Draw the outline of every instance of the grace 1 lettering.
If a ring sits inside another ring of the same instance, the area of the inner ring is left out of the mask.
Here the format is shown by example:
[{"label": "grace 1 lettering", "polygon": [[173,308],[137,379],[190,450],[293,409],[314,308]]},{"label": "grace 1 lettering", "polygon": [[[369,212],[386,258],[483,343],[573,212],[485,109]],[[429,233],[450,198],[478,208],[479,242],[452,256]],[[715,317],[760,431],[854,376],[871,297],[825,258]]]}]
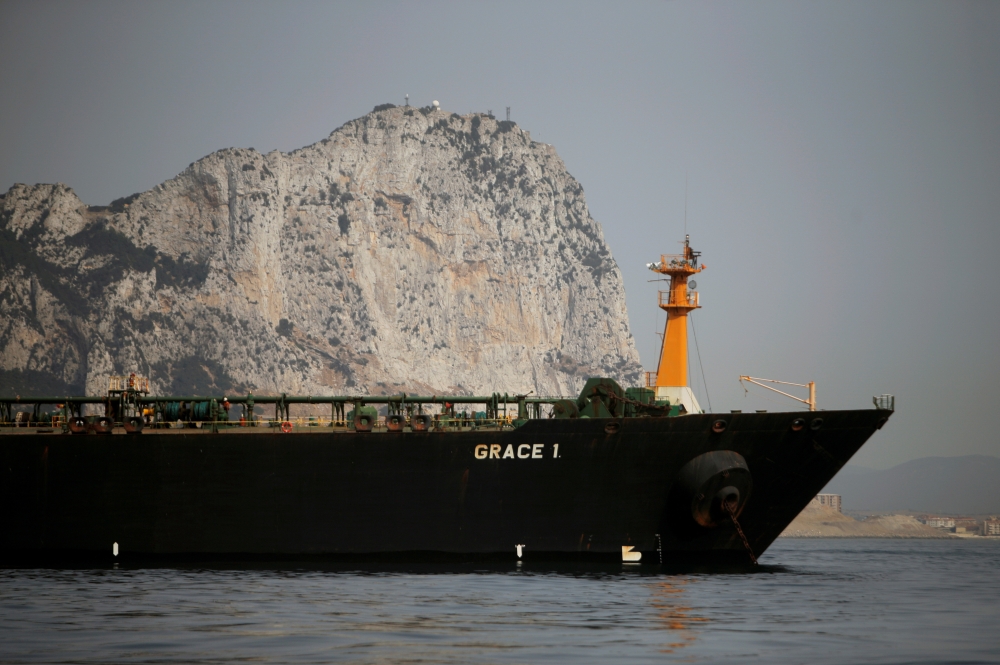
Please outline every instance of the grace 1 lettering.
[{"label": "grace 1 lettering", "polygon": [[[520,444],[516,446],[509,444],[505,447],[500,444],[479,444],[474,447],[474,458],[479,459],[543,459],[545,455],[545,444],[537,443],[535,444]],[[559,444],[555,443],[552,448],[552,459],[559,459]]]}]

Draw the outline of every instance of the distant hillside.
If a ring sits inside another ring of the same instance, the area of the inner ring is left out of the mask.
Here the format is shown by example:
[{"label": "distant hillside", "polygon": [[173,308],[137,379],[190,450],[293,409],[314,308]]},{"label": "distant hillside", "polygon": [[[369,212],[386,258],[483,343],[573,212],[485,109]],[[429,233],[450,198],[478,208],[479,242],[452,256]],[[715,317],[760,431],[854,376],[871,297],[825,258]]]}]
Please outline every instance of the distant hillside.
[{"label": "distant hillside", "polygon": [[782,533],[782,537],[841,537],[852,538],[865,537],[888,538],[946,538],[951,537],[942,531],[925,525],[919,522],[912,516],[896,515],[873,517],[863,521],[858,521],[831,508],[812,501]]},{"label": "distant hillside", "polygon": [[1000,495],[997,491],[997,484],[1000,479],[1000,458],[981,455],[954,457],[930,457],[914,460],[886,470],[874,470],[848,465],[822,491],[843,495],[843,510],[870,511],[874,512],[907,511],[966,514],[1000,513]]}]

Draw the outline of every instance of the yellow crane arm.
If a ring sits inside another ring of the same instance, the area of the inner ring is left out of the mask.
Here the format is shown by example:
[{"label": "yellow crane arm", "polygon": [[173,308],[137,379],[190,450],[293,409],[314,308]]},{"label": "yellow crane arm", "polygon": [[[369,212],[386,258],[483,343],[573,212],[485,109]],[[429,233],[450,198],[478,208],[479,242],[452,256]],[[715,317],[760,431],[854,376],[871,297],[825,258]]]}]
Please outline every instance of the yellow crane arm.
[{"label": "yellow crane arm", "polygon": [[[815,382],[810,382],[806,384],[801,384],[770,379],[759,378],[741,375],[739,378],[741,385],[744,380],[748,382],[778,393],[785,396],[808,405],[811,411],[816,411],[816,399]],[[772,383],[802,387],[809,388],[809,399],[803,399],[765,384],[761,381]]]}]

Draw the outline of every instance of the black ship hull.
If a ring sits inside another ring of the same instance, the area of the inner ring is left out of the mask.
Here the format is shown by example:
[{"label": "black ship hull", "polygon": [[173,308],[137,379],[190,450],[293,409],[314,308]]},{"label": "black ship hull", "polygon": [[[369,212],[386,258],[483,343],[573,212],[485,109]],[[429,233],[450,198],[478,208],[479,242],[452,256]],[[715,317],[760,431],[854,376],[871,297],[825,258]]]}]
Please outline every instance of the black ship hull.
[{"label": "black ship hull", "polygon": [[502,431],[430,432],[251,432],[238,428],[214,434],[192,430],[80,436],[41,433],[1,437],[3,518],[0,534],[0,556],[7,559],[39,556],[120,560],[146,556],[388,557],[452,556],[521,559],[592,557],[621,561],[628,547],[644,565],[685,559],[746,561],[748,552],[732,519],[705,527],[690,517],[691,497],[678,497],[678,474],[694,459],[712,451],[731,451],[742,457],[753,483],[744,489],[738,521],[754,554],[759,556],[890,415],[882,410],[793,413],[701,414],[675,418],[573,419],[531,420],[517,429]]}]

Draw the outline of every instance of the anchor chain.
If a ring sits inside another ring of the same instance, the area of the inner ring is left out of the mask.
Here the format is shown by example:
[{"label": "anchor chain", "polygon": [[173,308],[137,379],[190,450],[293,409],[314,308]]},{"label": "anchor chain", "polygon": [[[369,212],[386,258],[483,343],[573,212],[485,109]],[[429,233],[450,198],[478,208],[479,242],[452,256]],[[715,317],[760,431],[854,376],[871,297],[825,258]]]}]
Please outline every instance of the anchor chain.
[{"label": "anchor chain", "polygon": [[727,501],[723,501],[723,507],[729,515],[746,549],[753,564],[757,565],[757,560],[749,543],[738,521],[732,504]]}]

